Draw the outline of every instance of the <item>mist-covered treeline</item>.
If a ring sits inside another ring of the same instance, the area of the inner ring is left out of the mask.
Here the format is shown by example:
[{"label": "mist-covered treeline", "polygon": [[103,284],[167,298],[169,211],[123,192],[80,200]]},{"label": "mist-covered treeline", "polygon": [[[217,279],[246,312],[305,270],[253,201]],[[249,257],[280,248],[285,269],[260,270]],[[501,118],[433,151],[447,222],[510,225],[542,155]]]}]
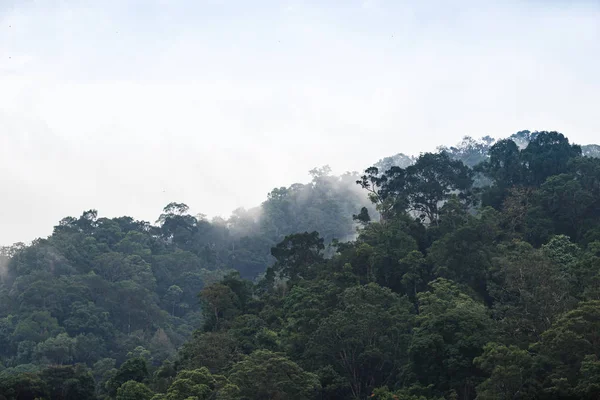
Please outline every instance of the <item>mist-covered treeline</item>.
[{"label": "mist-covered treeline", "polygon": [[227,220],[190,215],[186,204],[169,203],[154,225],[129,218],[100,218],[94,210],[61,220],[50,237],[3,249],[0,294],[0,399],[214,399],[562,399],[597,398],[600,345],[597,336],[600,305],[600,164],[593,147],[574,146],[560,133],[522,131],[505,140],[465,138],[459,145],[414,157],[399,155],[381,160],[362,174],[331,175],[327,167],[311,170],[312,182],[273,190],[260,208],[237,211]]},{"label": "mist-covered treeline", "polygon": [[251,210],[236,209],[228,220],[216,218],[209,222],[203,215],[191,216],[187,205],[178,202],[167,205],[154,224],[126,217],[100,218],[95,210],[87,211],[77,218],[67,217],[60,221],[49,238],[34,240],[30,245],[18,244],[2,248],[0,262],[0,366],[36,369],[41,365],[83,364],[98,368],[119,365],[133,352],[143,350],[154,367],[176,354],[176,350],[202,322],[198,294],[204,287],[225,277],[237,274],[253,280],[274,262],[269,249],[291,232],[319,230],[329,241],[335,238],[345,240],[357,234],[351,214],[367,203],[366,194],[355,183],[359,175],[347,173],[341,176],[331,176],[328,166],[311,170],[312,182],[274,189],[261,206]]}]

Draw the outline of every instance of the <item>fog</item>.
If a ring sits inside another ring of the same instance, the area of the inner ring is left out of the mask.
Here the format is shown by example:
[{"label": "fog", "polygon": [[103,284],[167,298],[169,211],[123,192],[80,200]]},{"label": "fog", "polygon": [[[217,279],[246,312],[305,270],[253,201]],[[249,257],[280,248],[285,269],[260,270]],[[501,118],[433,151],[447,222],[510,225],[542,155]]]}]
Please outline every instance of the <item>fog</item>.
[{"label": "fog", "polygon": [[272,188],[311,180],[308,171],[317,165],[331,165],[334,173],[363,169],[386,156],[434,150],[439,143],[454,144],[465,135],[503,137],[523,129],[560,131],[579,144],[598,142],[600,98],[600,4],[596,1],[458,1],[397,2],[393,1],[302,2],[298,1],[168,1],[114,0],[105,2],[56,0],[43,1],[0,1],[0,245],[47,235],[60,219],[94,207],[104,216],[129,215],[154,222],[168,201],[186,202],[194,213],[228,216],[234,208],[260,205]]}]

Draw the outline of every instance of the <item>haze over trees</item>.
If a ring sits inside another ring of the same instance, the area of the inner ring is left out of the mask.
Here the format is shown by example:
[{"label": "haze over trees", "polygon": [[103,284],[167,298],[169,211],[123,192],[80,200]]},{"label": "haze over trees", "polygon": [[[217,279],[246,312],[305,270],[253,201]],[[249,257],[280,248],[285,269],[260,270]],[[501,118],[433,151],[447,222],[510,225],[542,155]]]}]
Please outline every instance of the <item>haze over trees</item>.
[{"label": "haze over trees", "polygon": [[600,342],[597,337],[600,318],[600,162],[598,146],[577,146],[560,133],[523,131],[503,140],[465,138],[459,145],[414,157],[400,155],[385,158],[363,172],[332,176],[329,167],[313,169],[311,183],[273,189],[259,208],[235,211],[228,220],[190,215],[187,204],[169,203],[153,224],[128,217],[103,218],[94,209],[60,221],[50,237],[4,248],[0,254],[0,399],[231,399],[409,399],[597,399],[600,395]]}]

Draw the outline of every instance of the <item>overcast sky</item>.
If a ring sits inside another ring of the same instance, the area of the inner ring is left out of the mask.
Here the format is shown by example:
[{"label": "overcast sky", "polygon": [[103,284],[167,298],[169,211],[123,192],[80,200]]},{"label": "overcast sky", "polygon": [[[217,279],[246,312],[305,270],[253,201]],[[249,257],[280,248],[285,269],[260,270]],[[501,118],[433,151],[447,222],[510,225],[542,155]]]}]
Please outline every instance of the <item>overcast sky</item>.
[{"label": "overcast sky", "polygon": [[329,163],[336,172],[363,169],[380,158],[400,152],[414,154],[457,142],[463,135],[504,137],[519,130],[559,130],[581,145],[600,141],[600,0],[407,1],[393,0],[235,1],[213,0],[0,0],[0,245],[47,235],[60,218],[94,208],[103,216],[128,215],[153,222],[169,201],[187,202],[193,212],[227,216],[234,208],[258,205],[273,187],[308,181],[309,169]]}]

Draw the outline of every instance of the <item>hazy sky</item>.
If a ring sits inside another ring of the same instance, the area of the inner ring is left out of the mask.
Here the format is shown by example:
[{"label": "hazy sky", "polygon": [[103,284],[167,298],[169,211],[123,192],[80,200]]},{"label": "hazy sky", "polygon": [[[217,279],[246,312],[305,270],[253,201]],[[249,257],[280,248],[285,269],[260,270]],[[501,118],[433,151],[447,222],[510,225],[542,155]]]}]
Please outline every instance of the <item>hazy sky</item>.
[{"label": "hazy sky", "polygon": [[414,154],[458,141],[463,135],[506,136],[519,130],[559,130],[581,145],[600,141],[600,0],[406,1],[315,0],[311,1],[181,0],[0,0],[0,245],[47,235],[60,218],[95,207],[104,216],[128,215],[153,222],[168,201],[185,201],[193,212],[226,216],[237,206],[251,207],[263,201],[271,188],[308,180],[308,169],[330,163],[335,172],[363,169],[380,158],[400,152]]}]

